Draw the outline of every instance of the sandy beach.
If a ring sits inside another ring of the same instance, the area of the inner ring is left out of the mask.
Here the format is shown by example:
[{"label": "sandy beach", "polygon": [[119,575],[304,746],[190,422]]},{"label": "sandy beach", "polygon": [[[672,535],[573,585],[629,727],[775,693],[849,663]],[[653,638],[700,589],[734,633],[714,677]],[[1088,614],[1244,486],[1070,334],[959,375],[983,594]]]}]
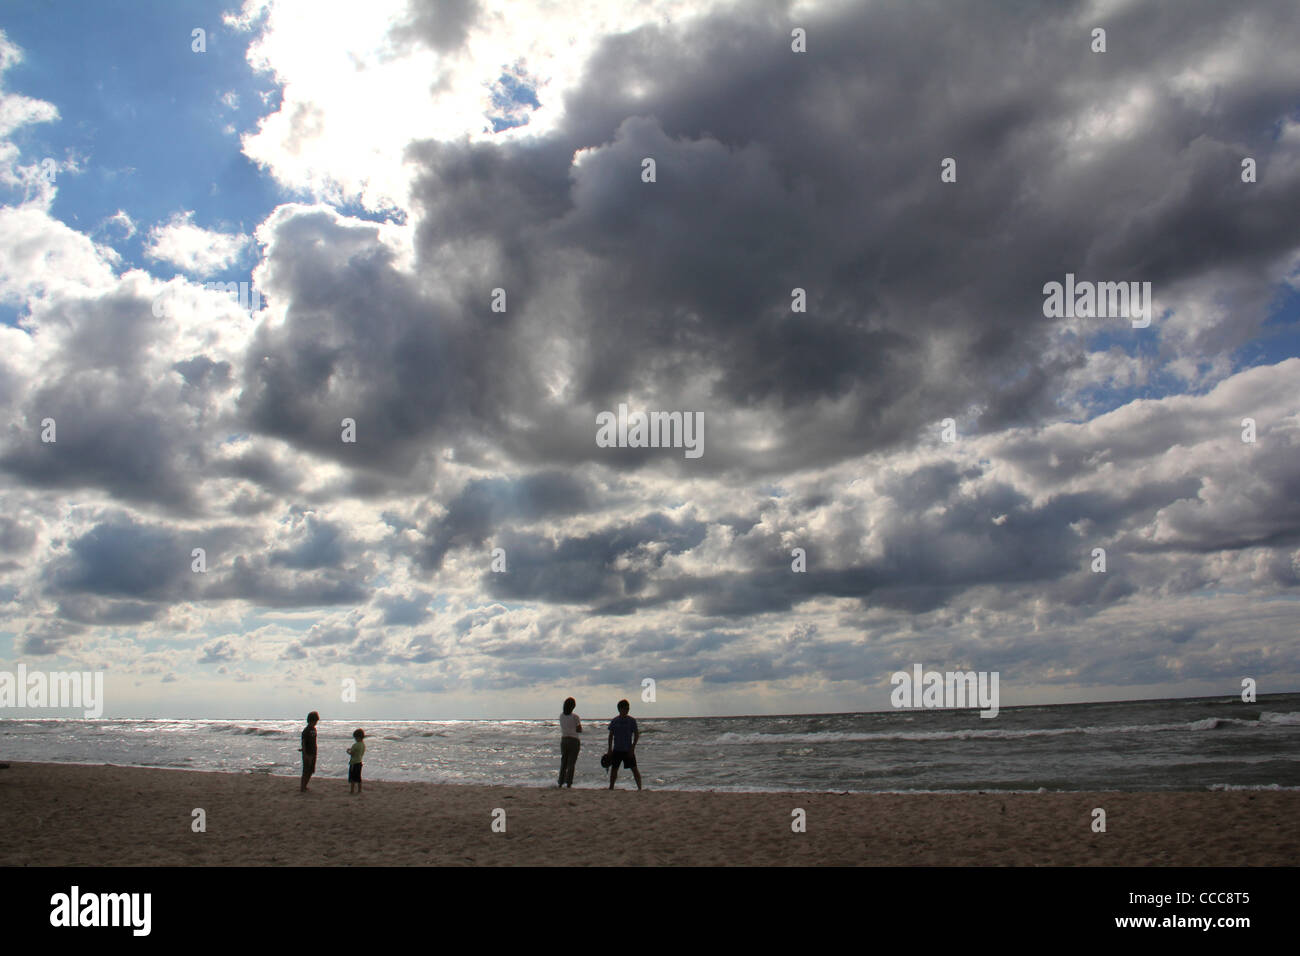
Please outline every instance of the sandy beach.
[{"label": "sandy beach", "polygon": [[[0,774],[0,828],[22,838],[2,841],[0,863],[7,866],[257,865],[276,866],[363,865],[698,865],[894,865],[1135,866],[1295,865],[1300,859],[1300,792],[963,794],[787,794],[576,789],[570,790],[369,782],[363,795],[350,797],[345,780],[316,777],[305,796],[293,777],[15,762]],[[1094,806],[1106,809],[1107,833],[1093,833],[1090,826]],[[807,831],[791,830],[793,808],[806,810]],[[191,829],[196,807],[206,813],[206,833]],[[505,833],[492,831],[496,809],[505,810]]]}]

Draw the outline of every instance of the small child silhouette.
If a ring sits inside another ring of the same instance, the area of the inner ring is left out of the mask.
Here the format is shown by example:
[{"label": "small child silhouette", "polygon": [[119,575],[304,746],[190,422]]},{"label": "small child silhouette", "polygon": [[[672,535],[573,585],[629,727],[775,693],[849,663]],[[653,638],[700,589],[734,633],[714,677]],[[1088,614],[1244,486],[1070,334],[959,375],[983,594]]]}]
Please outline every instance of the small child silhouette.
[{"label": "small child silhouette", "polygon": [[350,786],[350,793],[360,793],[362,789],[362,759],[365,752],[364,733],[363,729],[356,729],[353,735],[356,742],[346,750],[349,755],[349,769],[348,778]]}]

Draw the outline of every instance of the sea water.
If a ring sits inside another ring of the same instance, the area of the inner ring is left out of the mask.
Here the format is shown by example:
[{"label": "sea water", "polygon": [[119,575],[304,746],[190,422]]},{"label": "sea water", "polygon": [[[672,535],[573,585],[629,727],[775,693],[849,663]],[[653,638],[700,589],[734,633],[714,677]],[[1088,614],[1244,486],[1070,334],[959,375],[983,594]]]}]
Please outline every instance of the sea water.
[{"label": "sea water", "polygon": [[[1265,695],[1252,705],[1225,697],[1002,708],[996,719],[981,719],[977,710],[658,719],[649,708],[634,712],[642,732],[636,755],[647,787],[678,790],[883,792],[1300,789],[1300,694]],[[295,776],[299,773],[301,720],[107,719],[22,719],[0,720],[0,760],[109,764]],[[366,732],[365,776],[370,780],[533,786],[553,786],[559,768],[558,715],[546,720],[322,721],[318,726],[318,776],[345,778],[352,731],[360,725]],[[608,716],[587,712],[574,787],[605,785],[598,759],[606,744]],[[625,770],[621,785],[633,785]]]}]

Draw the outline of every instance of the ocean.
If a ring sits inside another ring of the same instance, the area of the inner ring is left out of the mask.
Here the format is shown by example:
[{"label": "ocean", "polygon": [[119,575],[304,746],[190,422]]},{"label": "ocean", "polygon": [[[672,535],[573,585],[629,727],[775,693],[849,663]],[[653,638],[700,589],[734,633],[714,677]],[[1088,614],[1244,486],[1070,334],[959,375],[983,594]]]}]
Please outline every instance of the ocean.
[{"label": "ocean", "polygon": [[[1251,705],[1229,697],[1075,704],[1003,708],[996,718],[982,719],[975,710],[922,710],[814,715],[662,718],[634,709],[642,734],[636,755],[647,788],[676,790],[877,792],[1250,790],[1300,789],[1300,694],[1265,695]],[[300,772],[299,741],[303,720],[103,719],[30,719],[12,716],[0,721],[0,760],[103,764],[296,776]],[[366,779],[543,787],[554,784],[559,764],[558,714],[549,720],[321,721],[317,776],[345,778],[351,732],[359,725],[367,732]],[[574,783],[576,788],[608,785],[599,764],[612,714],[599,716],[583,713],[584,739]],[[635,785],[624,769],[619,786]]]}]

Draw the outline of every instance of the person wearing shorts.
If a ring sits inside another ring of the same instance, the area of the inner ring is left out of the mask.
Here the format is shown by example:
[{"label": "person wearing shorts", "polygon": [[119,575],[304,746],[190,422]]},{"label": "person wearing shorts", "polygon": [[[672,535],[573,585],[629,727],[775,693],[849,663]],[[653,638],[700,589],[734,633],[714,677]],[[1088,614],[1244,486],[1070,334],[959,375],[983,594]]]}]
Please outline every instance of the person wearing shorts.
[{"label": "person wearing shorts", "polygon": [[608,751],[610,755],[610,780],[609,789],[614,789],[620,765],[625,766],[632,771],[639,791],[643,787],[636,760],[635,749],[639,736],[637,722],[629,716],[630,703],[625,699],[618,702],[619,716],[613,719],[609,725]]},{"label": "person wearing shorts", "polygon": [[349,755],[349,766],[348,779],[350,786],[350,793],[360,793],[362,789],[362,760],[365,751],[364,734],[363,729],[356,729],[353,734],[355,743],[346,750]]}]

